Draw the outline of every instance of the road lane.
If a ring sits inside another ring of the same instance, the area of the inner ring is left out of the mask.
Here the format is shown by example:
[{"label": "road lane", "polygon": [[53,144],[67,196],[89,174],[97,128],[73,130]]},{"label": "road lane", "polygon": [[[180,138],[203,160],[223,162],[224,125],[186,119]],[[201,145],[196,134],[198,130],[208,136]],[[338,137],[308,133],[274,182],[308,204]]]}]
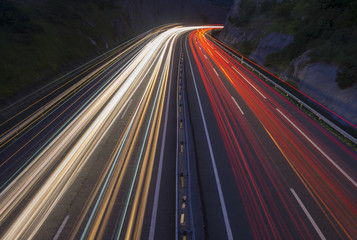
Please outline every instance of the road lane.
[{"label": "road lane", "polygon": [[[208,44],[204,35],[206,30],[201,30],[191,35],[189,41],[193,50],[193,57],[196,63],[206,90],[209,96],[209,103],[212,107],[222,135],[236,179],[242,197],[251,203],[245,203],[245,209],[250,218],[250,224],[256,239],[263,236],[296,238],[317,234],[306,220],[306,218],[296,206],[296,203],[288,187],[297,185],[299,189],[305,190],[302,194],[309,205],[318,216],[318,224],[323,225],[322,229],[328,232],[331,237],[351,237],[355,235],[354,223],[356,211],[354,204],[355,187],[352,175],[344,174],[352,169],[341,170],[341,167],[331,163],[329,159],[334,158],[340,161],[353,162],[356,158],[356,154],[350,149],[334,147],[335,152],[330,152],[326,145],[330,144],[334,146],[336,141],[331,135],[313,123],[314,131],[322,131],[335,141],[320,140],[315,138],[314,142],[308,140],[313,137],[313,131],[309,131],[299,123],[301,131],[289,126],[290,122],[280,116],[276,108],[283,109],[285,113],[290,112],[301,114],[298,109],[290,104],[267,85],[261,82],[246,69],[228,56],[225,52],[218,48],[211,52],[213,44]],[[250,117],[243,118],[232,96],[236,98],[244,110],[254,114]],[[260,129],[255,125],[249,124],[254,122],[260,124]],[[270,138],[270,141],[260,142],[265,138]],[[280,166],[285,162],[292,166]],[[305,131],[310,135],[307,139],[307,134],[301,134]],[[317,148],[315,142],[322,146]],[[239,186],[243,181],[245,186]],[[256,212],[250,216],[252,210]],[[282,220],[291,219],[285,222]]]},{"label": "road lane", "polygon": [[[35,119],[23,128],[24,132],[20,133],[16,133],[16,141],[4,145],[1,149],[1,184],[0,186],[3,190],[10,180],[11,180],[33,160],[33,153],[39,151],[44,148],[49,141],[57,136],[59,131],[66,127],[70,122],[73,119],[84,109],[86,105],[90,104],[93,99],[115,79],[115,77],[126,65],[136,53],[136,51],[128,55],[124,54],[118,54],[124,58],[117,62],[114,61],[112,65],[100,74],[89,74],[93,77],[83,77],[86,83],[80,88],[76,88],[59,100],[56,98],[52,100],[44,107],[37,110],[36,115],[38,111],[43,112]],[[45,107],[49,104],[55,107]],[[49,112],[44,109],[51,109]],[[24,122],[21,120],[20,125]],[[29,115],[34,117],[34,114]]]},{"label": "road lane", "polygon": [[[219,176],[218,175],[215,157],[214,156],[212,148],[211,139],[209,135],[205,118],[202,108],[201,100],[198,93],[196,82],[193,72],[192,66],[190,58],[188,58],[190,68],[193,82],[196,94],[202,120],[206,139],[207,140],[207,144],[209,151],[210,157],[212,164],[212,168],[213,170],[219,197],[220,203],[222,210],[226,232],[228,239],[233,239],[232,233],[230,225],[228,218],[227,210],[223,194]],[[186,46],[186,52],[188,55],[187,44]],[[217,76],[218,76],[217,72],[215,72]],[[207,59],[206,55],[204,55],[206,58]]]},{"label": "road lane", "polygon": [[1,158],[0,175],[0,234],[2,239],[34,238],[83,239],[91,238],[112,239],[174,239],[184,235],[175,229],[176,176],[176,97],[178,64],[183,51],[184,77],[187,100],[187,120],[191,126],[186,134],[190,137],[193,166],[197,166],[198,187],[193,188],[201,198],[202,209],[193,209],[193,213],[201,210],[204,224],[195,227],[203,230],[206,239],[319,239],[352,239],[356,234],[356,152],[346,146],[320,126],[215,44],[206,35],[209,30],[216,27],[164,27],[134,41],[102,62],[95,62],[75,80],[42,102],[42,108],[33,106],[2,125],[0,154]]},{"label": "road lane", "polygon": [[[25,130],[19,139],[13,139],[16,144],[6,143],[3,154],[9,151],[10,155],[3,162],[2,168],[13,170],[5,175],[0,205],[1,233],[3,239],[31,238],[42,239],[49,235],[54,236],[58,233],[69,238],[140,238],[146,217],[151,214],[152,210],[147,201],[156,189],[151,186],[157,170],[160,141],[162,137],[163,114],[167,100],[167,91],[173,78],[169,71],[176,62],[174,50],[180,35],[196,28],[184,28],[176,27],[145,38],[140,47],[128,49],[128,55],[119,55],[109,62],[108,70],[98,74],[106,65],[101,66],[67,91],[56,97],[41,110],[54,112],[30,114],[29,121],[20,121],[18,127]],[[13,164],[15,157],[25,160],[10,166],[6,164]],[[174,217],[161,212],[157,221],[162,221],[162,216]],[[31,139],[24,145],[17,145],[22,140]],[[116,129],[117,134],[112,134],[111,129]],[[63,218],[67,223],[62,228]],[[83,84],[89,79],[90,85]],[[171,188],[175,186],[165,186],[164,189]],[[20,152],[24,150],[28,157]],[[63,207],[67,210],[61,213]],[[173,162],[167,165],[174,166]]]}]

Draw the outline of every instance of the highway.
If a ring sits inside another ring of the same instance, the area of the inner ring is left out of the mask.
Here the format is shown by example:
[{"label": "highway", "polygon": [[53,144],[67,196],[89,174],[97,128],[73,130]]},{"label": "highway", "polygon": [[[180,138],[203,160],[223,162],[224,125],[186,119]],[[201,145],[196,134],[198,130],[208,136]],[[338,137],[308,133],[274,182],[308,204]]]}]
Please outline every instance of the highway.
[{"label": "highway", "polygon": [[[46,94],[0,125],[0,239],[184,239],[348,239],[353,239],[357,234],[356,152],[319,125],[274,89],[256,76],[207,37],[209,31],[222,26],[185,27],[176,25],[156,28],[125,43],[78,70],[65,81],[49,89]],[[181,93],[181,80],[184,84],[185,116],[189,164],[193,169],[189,171],[192,187],[188,188],[189,199],[200,199],[187,204],[192,210],[193,230],[186,235],[179,229],[186,223],[179,218],[177,206],[182,204],[177,198],[178,186],[177,164],[179,144],[177,128],[182,128],[177,119],[177,95]]]}]

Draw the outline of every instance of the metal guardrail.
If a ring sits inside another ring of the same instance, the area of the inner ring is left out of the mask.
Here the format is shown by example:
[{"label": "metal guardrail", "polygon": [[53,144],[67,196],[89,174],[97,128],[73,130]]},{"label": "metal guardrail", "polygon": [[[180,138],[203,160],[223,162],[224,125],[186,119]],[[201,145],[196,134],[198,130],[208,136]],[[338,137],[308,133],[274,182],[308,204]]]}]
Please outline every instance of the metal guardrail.
[{"label": "metal guardrail", "polygon": [[242,63],[246,65],[252,69],[261,76],[263,77],[277,88],[278,88],[285,93],[290,97],[302,105],[315,115],[337,131],[342,135],[347,138],[355,144],[357,144],[357,139],[352,136],[335,124],[311,107],[306,103],[284,88],[278,84],[277,84],[272,80],[268,77],[252,66],[250,64],[243,61]]},{"label": "metal guardrail", "polygon": [[183,76],[184,76],[183,63],[183,52],[181,51],[178,69],[177,86],[177,133],[176,168],[176,235],[175,239],[186,240],[195,239],[192,211],[191,192],[190,170],[189,157],[189,152],[187,130],[187,120],[185,96]]},{"label": "metal guardrail", "polygon": [[220,46],[229,54],[235,58],[243,64],[249,67],[250,69],[259,74],[259,76],[264,78],[265,80],[269,82],[277,88],[278,88],[285,93],[285,94],[293,99],[299,103],[311,112],[316,116],[338,132],[353,143],[357,145],[357,139],[338,126],[308,104],[302,100],[280,85],[278,84],[273,80],[268,77],[263,73],[253,66],[244,60],[245,57],[241,56],[237,56],[235,52],[233,52],[225,46],[221,44],[212,37],[211,38],[212,40],[216,42]]}]

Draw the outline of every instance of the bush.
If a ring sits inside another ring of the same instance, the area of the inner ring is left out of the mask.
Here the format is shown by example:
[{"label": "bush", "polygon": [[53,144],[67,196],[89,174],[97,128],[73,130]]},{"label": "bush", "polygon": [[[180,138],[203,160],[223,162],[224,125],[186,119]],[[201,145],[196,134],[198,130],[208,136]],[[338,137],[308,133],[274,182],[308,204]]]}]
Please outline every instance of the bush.
[{"label": "bush", "polygon": [[354,85],[357,81],[356,77],[357,75],[357,65],[352,63],[347,63],[337,72],[337,76],[336,80],[338,84],[341,89],[345,89]]},{"label": "bush", "polygon": [[276,3],[275,1],[265,0],[267,1],[263,1],[262,5],[261,3],[260,13],[264,14],[265,13],[266,13],[270,11],[275,8]]},{"label": "bush", "polygon": [[240,5],[239,12],[239,16],[234,18],[230,17],[227,19],[238,27],[240,27],[246,25],[249,21],[253,15],[256,9],[256,3],[255,1],[247,0],[242,0]]},{"label": "bush", "polygon": [[287,21],[291,20],[291,11],[293,7],[292,3],[289,1],[284,1],[281,3],[276,5],[275,10],[274,8],[274,13],[275,17],[276,17],[282,20]]},{"label": "bush", "polygon": [[0,29],[3,29],[8,32],[17,33],[21,33],[40,32],[43,30],[40,26],[35,24],[31,22],[29,17],[22,11],[15,6],[14,3],[4,0],[5,1],[0,1]]},{"label": "bush", "polygon": [[234,48],[238,50],[241,54],[247,57],[249,56],[251,52],[255,49],[255,45],[250,41],[246,40],[241,42],[240,42],[236,44],[235,44]]}]

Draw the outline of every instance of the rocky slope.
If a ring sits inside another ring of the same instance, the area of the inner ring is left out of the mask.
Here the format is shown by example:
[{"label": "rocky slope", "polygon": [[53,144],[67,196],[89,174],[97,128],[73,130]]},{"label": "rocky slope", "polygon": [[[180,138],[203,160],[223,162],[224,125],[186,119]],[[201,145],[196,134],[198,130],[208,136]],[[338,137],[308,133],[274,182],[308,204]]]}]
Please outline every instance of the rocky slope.
[{"label": "rocky slope", "polygon": [[357,126],[357,66],[357,51],[355,43],[357,39],[357,1],[311,0],[313,1],[293,0],[235,0],[227,18],[224,29],[218,37],[241,53],[255,61],[259,64],[269,68],[302,91]]},{"label": "rocky slope", "polygon": [[0,103],[11,101],[11,96],[22,89],[27,88],[37,82],[50,80],[57,74],[61,74],[113,47],[133,36],[158,25],[176,22],[181,22],[189,24],[216,23],[224,23],[227,12],[207,0],[184,0],[180,1],[172,0],[0,0],[0,51],[2,55],[0,59]]}]

